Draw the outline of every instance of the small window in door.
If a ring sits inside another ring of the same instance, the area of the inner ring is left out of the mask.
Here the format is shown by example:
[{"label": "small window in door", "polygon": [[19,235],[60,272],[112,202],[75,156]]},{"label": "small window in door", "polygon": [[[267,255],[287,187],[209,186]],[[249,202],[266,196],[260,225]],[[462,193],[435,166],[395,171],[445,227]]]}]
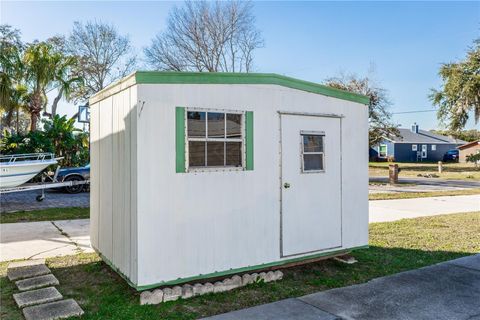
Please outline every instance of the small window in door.
[{"label": "small window in door", "polygon": [[306,173],[315,172],[324,172],[324,139],[325,137],[323,133],[316,133],[318,134],[310,133],[301,133],[302,168],[302,172]]}]

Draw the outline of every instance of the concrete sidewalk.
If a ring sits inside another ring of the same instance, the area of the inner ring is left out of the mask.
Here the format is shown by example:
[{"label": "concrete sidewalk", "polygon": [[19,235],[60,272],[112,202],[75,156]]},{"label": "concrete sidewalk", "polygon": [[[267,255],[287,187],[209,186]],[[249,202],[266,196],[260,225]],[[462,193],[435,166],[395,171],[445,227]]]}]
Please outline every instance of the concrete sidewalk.
[{"label": "concrete sidewalk", "polygon": [[412,319],[437,320],[455,320],[480,319],[480,254],[476,255],[462,258],[415,270],[404,272],[390,276],[375,279],[363,284],[320,292],[294,299],[288,299],[268,304],[211,317],[205,319],[214,320],[238,320],[242,319],[261,320],[291,320],[310,319],[325,320],[344,319],[373,320],[377,319],[402,320]]},{"label": "concrete sidewalk", "polygon": [[464,196],[450,196],[438,197],[416,198],[409,199],[381,200],[369,201],[369,222],[382,222],[393,221],[406,218],[411,218],[444,214],[465,212],[480,211],[480,195],[468,195]]},{"label": "concrete sidewalk", "polygon": [[25,259],[44,258],[57,256],[70,255],[82,252],[93,252],[90,246],[89,229],[89,219],[80,219],[78,220],[69,220],[21,223],[14,223],[0,224],[0,261],[8,261],[16,259]]}]

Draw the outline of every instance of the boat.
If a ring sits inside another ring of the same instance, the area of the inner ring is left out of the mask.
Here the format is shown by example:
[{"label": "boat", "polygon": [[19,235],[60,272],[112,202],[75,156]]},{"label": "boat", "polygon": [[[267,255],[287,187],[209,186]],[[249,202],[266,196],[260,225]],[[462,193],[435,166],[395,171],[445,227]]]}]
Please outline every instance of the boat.
[{"label": "boat", "polygon": [[57,164],[57,159],[53,153],[32,153],[29,154],[0,155],[0,189],[17,187],[25,183],[34,177],[46,168],[51,165]]}]

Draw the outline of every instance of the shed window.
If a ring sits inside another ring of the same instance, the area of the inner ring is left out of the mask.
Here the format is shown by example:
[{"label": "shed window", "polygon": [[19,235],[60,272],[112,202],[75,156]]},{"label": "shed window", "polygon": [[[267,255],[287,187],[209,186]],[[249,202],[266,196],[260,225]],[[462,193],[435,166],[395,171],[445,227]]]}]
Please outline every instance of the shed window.
[{"label": "shed window", "polygon": [[416,144],[412,144],[412,151],[417,151],[418,149]]},{"label": "shed window", "polygon": [[432,144],[434,145],[431,145],[431,149],[432,151],[436,151],[436,145]]},{"label": "shed window", "polygon": [[302,172],[320,172],[324,171],[324,134],[301,134],[301,141],[302,149],[301,147],[302,155]]},{"label": "shed window", "polygon": [[214,167],[243,167],[243,114],[241,113],[210,111],[187,111],[187,130],[188,152],[188,164],[190,168]]}]

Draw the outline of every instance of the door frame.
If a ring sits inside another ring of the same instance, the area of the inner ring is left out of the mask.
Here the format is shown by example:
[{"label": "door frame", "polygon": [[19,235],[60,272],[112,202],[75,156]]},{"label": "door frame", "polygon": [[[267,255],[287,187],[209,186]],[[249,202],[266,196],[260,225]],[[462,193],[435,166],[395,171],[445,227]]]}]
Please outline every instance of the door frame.
[{"label": "door frame", "polygon": [[[277,111],[279,122],[279,195],[279,211],[280,216],[279,223],[280,223],[279,230],[279,252],[280,258],[285,258],[295,256],[300,256],[318,252],[327,251],[335,248],[339,248],[343,247],[343,183],[342,185],[343,177],[343,160],[342,156],[343,146],[342,120],[345,116],[343,114],[321,113],[298,112],[284,111]],[[286,115],[295,116],[304,116],[330,118],[338,118],[340,123],[340,196],[340,246],[336,246],[331,248],[327,248],[296,254],[284,255],[283,250],[283,209],[282,194],[283,190],[282,157],[282,116]]]},{"label": "door frame", "polygon": [[[421,147],[421,158],[424,159],[428,158],[428,144],[422,144]],[[425,152],[425,158],[423,155]],[[425,146],[425,150],[424,148]]]}]

